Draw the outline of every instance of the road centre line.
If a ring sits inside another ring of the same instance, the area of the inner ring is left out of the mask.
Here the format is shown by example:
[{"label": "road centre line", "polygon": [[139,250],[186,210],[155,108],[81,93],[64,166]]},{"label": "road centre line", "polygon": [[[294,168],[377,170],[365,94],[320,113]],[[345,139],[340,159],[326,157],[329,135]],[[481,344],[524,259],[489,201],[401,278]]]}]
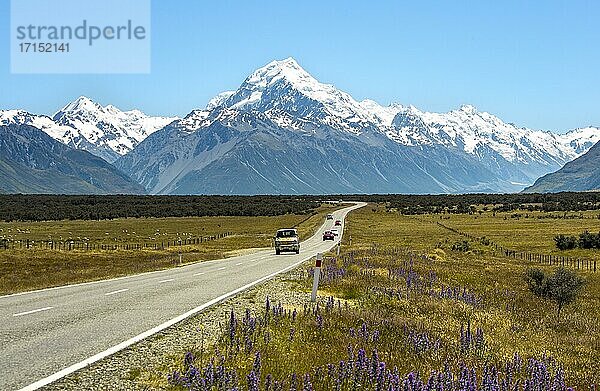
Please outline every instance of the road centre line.
[{"label": "road centre line", "polygon": [[123,288],[125,289],[122,289],[106,293],[105,292],[105,296],[109,296],[111,295],[125,292],[129,290],[128,288]]},{"label": "road centre line", "polygon": [[31,314],[43,311],[45,311],[55,308],[51,306],[50,307],[46,307],[29,311],[18,313],[13,314],[13,317],[16,317]]},{"label": "road centre line", "polygon": [[176,279],[172,278],[171,279],[167,279],[159,281],[158,283],[160,284],[173,281]]}]

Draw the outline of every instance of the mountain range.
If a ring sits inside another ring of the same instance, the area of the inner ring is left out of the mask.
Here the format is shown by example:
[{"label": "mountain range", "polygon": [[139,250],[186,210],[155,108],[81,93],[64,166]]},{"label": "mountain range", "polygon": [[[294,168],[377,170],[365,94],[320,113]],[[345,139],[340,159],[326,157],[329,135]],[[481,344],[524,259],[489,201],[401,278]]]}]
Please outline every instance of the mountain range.
[{"label": "mountain range", "polygon": [[73,148],[88,151],[112,163],[120,156],[130,151],[149,135],[176,119],[178,117],[151,117],[138,110],[122,111],[111,105],[103,106],[86,97],[82,96],[62,108],[51,117],[33,114],[22,110],[0,110],[0,125],[15,124],[24,124],[33,126],[43,131],[55,139]]},{"label": "mountain range", "polygon": [[131,152],[118,159],[115,164],[144,186],[150,193],[165,194],[207,193],[212,194],[379,192],[428,193],[484,192],[518,192],[542,175],[556,170],[588,150],[600,137],[599,128],[576,129],[563,135],[517,127],[467,105],[448,113],[427,113],[410,106],[395,104],[386,107],[369,100],[359,102],[333,86],[319,82],[290,58],[270,63],[249,75],[237,90],[220,93],[203,109],[198,109],[150,136]]},{"label": "mountain range", "polygon": [[531,186],[525,189],[525,192],[536,193],[571,191],[579,191],[600,190],[600,142],[598,142],[583,155],[566,164],[559,170],[553,173],[548,174],[540,178]]},{"label": "mountain range", "polygon": [[169,117],[150,117],[137,110],[123,112],[111,105],[102,106],[83,96],[67,105],[50,118],[16,110],[0,111],[0,125],[31,125],[72,148],[86,150],[105,159],[144,187],[145,191],[152,194],[245,194],[410,193],[514,192],[532,184],[539,177],[554,171],[587,152],[600,138],[600,129],[596,127],[579,128],[560,135],[555,133],[518,127],[467,104],[447,113],[430,113],[399,104],[383,106],[371,100],[359,101],[331,85],[318,82],[292,58],[270,63],[249,75],[236,91],[227,91],[217,95],[203,108],[195,109],[183,118]]}]

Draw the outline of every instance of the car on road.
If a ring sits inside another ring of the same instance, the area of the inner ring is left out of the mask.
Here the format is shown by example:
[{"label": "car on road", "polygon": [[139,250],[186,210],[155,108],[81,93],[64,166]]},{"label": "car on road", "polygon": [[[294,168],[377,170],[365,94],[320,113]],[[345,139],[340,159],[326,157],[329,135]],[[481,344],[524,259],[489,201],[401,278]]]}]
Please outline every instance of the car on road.
[{"label": "car on road", "polygon": [[339,231],[336,229],[332,229],[330,232],[335,236],[338,236],[339,235]]},{"label": "car on road", "polygon": [[336,226],[341,226],[341,222],[340,220],[336,220],[334,224]]},{"label": "car on road", "polygon": [[332,214],[328,214],[326,217],[327,220],[333,220],[333,218],[334,218]]},{"label": "car on road", "polygon": [[275,251],[277,256],[284,251],[294,252],[299,255],[300,247],[300,243],[298,234],[297,229],[291,228],[286,228],[284,229],[279,229],[276,233],[274,239]]},{"label": "car on road", "polygon": [[325,231],[323,235],[323,241],[330,240],[335,240],[335,235],[330,231]]}]

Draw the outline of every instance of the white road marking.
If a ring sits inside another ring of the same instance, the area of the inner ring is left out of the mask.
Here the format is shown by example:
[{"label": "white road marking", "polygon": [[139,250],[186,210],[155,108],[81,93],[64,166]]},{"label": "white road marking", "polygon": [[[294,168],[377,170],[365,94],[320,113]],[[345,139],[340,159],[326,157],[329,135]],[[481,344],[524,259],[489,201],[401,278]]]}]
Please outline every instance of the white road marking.
[{"label": "white road marking", "polygon": [[234,265],[238,266],[244,264],[242,263],[244,262],[239,262]]},{"label": "white road marking", "polygon": [[225,267],[221,267],[216,270],[223,270],[227,268]]},{"label": "white road marking", "polygon": [[170,278],[172,279],[167,279],[159,281],[158,283],[160,284],[168,282],[174,281],[174,278]]},{"label": "white road marking", "polygon": [[[31,391],[36,390],[66,376],[124,349],[179,322],[209,307],[250,288],[279,274],[283,273],[296,267],[312,257],[305,257],[303,253],[303,259],[285,268],[258,279],[252,282],[209,301],[179,316],[106,350],[42,379],[30,384],[18,391]],[[349,210],[357,209],[366,205],[366,203],[362,203]],[[47,290],[52,289],[56,288],[48,288]],[[26,292],[31,293],[36,291]]]},{"label": "white road marking", "polygon": [[124,288],[126,289],[122,289],[106,293],[105,294],[106,296],[110,296],[111,295],[125,292],[129,290],[128,288]]},{"label": "white road marking", "polygon": [[126,348],[183,320],[195,314],[224,300],[248,289],[279,274],[283,273],[298,266],[311,257],[308,257],[274,273],[269,274],[241,287],[213,299],[179,316],[149,330],[80,362],[72,365],[43,379],[37,381],[21,389],[20,391],[31,391],[36,390],[74,372]]},{"label": "white road marking", "polygon": [[206,273],[204,272],[198,272],[200,273],[195,273],[194,276],[198,276],[203,275]]},{"label": "white road marking", "polygon": [[43,311],[45,311],[55,308],[51,306],[50,307],[46,307],[29,311],[13,314],[13,317],[21,316],[35,313]]},{"label": "white road marking", "polygon": [[[109,283],[125,279],[129,279],[152,274],[163,273],[174,269],[170,268],[166,269],[158,270],[146,272],[125,276],[102,280],[79,283],[64,285],[53,287],[16,293],[5,295],[0,295],[0,300],[13,297],[20,296],[43,293],[50,291],[60,290],[77,287],[92,285]],[[220,259],[214,259],[216,260],[202,261],[202,265],[209,265],[215,263],[220,263],[224,260]],[[194,265],[187,265],[181,269],[191,267]],[[264,253],[268,250],[263,250]]]}]

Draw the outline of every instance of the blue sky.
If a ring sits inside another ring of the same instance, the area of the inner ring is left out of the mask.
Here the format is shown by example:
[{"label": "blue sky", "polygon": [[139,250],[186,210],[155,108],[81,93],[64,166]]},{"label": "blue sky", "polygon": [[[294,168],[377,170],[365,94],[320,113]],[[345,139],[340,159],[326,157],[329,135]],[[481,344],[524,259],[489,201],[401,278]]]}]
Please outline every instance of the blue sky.
[{"label": "blue sky", "polygon": [[1,0],[0,5],[0,109],[23,108],[36,113],[50,114],[80,95],[125,109],[138,108],[150,114],[183,116],[193,109],[203,107],[211,97],[222,91],[236,88],[255,69],[273,60],[292,56],[310,73],[322,82],[331,83],[358,99],[371,98],[383,104],[394,102],[414,105],[426,111],[449,111],[466,102],[520,126],[558,131],[590,125],[600,126],[600,2],[596,1],[322,1],[235,1],[153,0],[152,5],[152,70],[149,75],[10,75],[9,42],[9,0]]}]

